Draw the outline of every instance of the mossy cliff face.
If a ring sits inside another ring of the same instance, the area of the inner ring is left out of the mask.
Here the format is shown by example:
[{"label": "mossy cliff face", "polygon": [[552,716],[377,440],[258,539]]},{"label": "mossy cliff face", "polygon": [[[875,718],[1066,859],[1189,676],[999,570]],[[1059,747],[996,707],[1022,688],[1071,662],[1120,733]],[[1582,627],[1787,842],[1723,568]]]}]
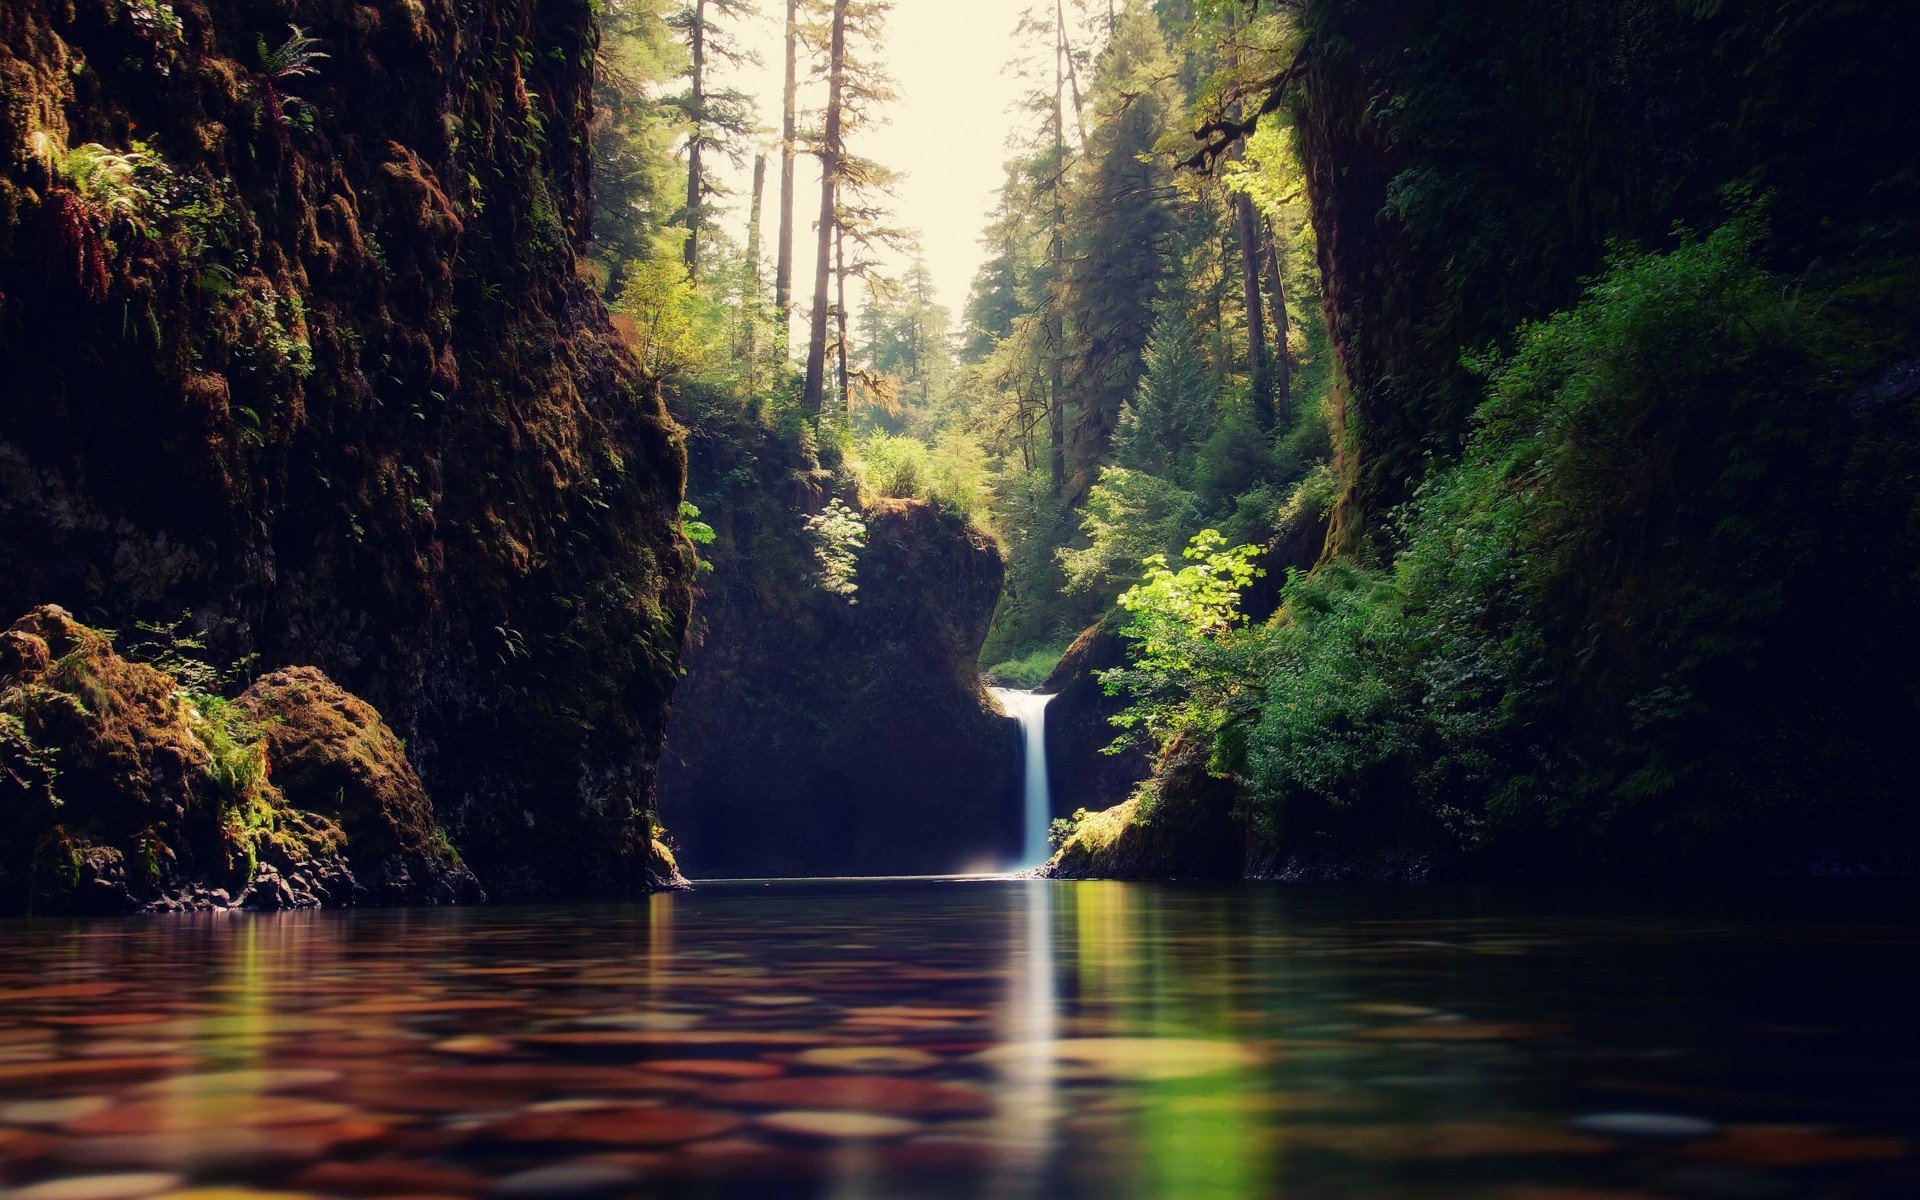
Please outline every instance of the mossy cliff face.
[{"label": "mossy cliff face", "polygon": [[809,457],[775,436],[750,427],[692,437],[693,497],[718,533],[700,600],[698,640],[676,700],[661,775],[661,812],[679,844],[682,864],[695,876],[929,873],[996,865],[1019,853],[1018,734],[982,690],[976,663],[1002,583],[1003,565],[990,541],[958,516],[917,501],[883,500],[864,510],[865,546],[857,554],[851,594],[822,587],[820,560],[802,522],[828,501]]},{"label": "mossy cliff face", "polygon": [[483,898],[474,877],[452,852],[398,740],[374,711],[311,668],[275,673],[255,683],[236,702],[189,694],[173,676],[116,654],[108,637],[45,605],[0,634],[0,912],[115,912],[206,907],[288,908],[373,902],[474,902]]},{"label": "mossy cliff face", "polygon": [[132,0],[12,0],[0,9],[0,482],[0,610],[56,600],[111,628],[189,614],[217,657],[316,666],[376,707],[400,731],[455,840],[496,895],[622,890],[663,881],[650,838],[652,777],[688,613],[691,560],[676,527],[684,457],[657,392],[614,341],[578,257],[585,235],[588,91],[595,36],[587,1],[363,4]]}]

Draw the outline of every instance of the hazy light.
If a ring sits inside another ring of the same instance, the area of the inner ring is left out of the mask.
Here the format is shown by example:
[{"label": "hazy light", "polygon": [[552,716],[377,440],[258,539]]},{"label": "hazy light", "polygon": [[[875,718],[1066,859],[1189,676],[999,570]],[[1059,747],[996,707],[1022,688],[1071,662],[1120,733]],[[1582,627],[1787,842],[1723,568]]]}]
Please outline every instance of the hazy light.
[{"label": "hazy light", "polygon": [[[978,240],[1003,176],[1009,134],[1028,118],[1009,111],[1026,86],[1005,69],[1018,52],[1012,35],[1020,14],[1033,0],[898,0],[890,17],[884,58],[902,97],[889,107],[890,123],[861,131],[851,150],[903,173],[893,205],[899,226],[917,231],[941,301],[958,319],[983,253]],[[781,112],[784,0],[761,0],[763,19],[740,31],[740,40],[758,53],[762,63],[723,81],[754,97],[762,124],[772,129],[765,142],[769,164],[762,233],[769,274],[777,241],[777,135]],[[819,203],[819,172],[815,161],[802,156],[796,170],[794,292],[802,308],[812,294],[813,226]],[[730,235],[743,241],[751,186],[751,154],[743,170],[721,163],[720,174],[734,195],[720,221]],[[808,79],[802,53],[800,106],[804,110],[824,104],[825,84]]]}]

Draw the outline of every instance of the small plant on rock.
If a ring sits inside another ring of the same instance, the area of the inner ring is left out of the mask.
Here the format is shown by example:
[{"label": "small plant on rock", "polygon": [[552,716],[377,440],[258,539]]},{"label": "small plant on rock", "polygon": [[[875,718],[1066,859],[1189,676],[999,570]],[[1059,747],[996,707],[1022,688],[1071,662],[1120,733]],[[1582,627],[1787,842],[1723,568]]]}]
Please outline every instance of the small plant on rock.
[{"label": "small plant on rock", "polygon": [[87,299],[98,302],[106,297],[110,278],[109,264],[117,249],[111,237],[117,230],[136,237],[147,232],[147,213],[157,197],[151,178],[165,169],[158,159],[139,142],[128,152],[118,152],[96,142],[67,149],[43,130],[30,136],[29,147],[48,173],[47,210],[52,223],[56,260],[71,263],[76,284]]},{"label": "small plant on rock", "polygon": [[826,591],[847,598],[849,604],[856,603],[858,554],[866,546],[867,527],[860,515],[836,497],[819,513],[805,518],[804,526],[820,565],[819,582]]}]

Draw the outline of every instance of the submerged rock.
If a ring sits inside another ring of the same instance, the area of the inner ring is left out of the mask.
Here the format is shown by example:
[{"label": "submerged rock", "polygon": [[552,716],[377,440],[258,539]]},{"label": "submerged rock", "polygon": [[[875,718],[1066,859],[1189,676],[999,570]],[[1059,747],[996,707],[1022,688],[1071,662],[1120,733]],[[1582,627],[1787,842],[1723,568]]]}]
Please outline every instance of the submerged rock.
[{"label": "submerged rock", "polygon": [[[478,884],[453,854],[397,741],[374,710],[309,668],[268,677],[236,703],[187,692],[171,674],[118,655],[108,637],[55,606],[42,606],[0,637],[0,911],[98,913],[218,908],[289,909],[376,902],[480,900]],[[359,881],[354,867],[364,867],[372,886]]]}]

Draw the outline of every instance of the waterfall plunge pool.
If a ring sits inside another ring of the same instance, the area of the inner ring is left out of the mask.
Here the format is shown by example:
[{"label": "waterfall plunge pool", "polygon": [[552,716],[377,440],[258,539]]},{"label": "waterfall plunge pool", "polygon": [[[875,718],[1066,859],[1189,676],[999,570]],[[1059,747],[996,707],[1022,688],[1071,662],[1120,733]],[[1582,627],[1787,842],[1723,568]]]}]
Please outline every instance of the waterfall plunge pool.
[{"label": "waterfall plunge pool", "polygon": [[1640,902],[1571,907],[1539,893],[1423,888],[1212,886],[1004,880],[709,883],[630,904],[0,921],[0,1184],[13,1200],[247,1200],[428,1195],[468,1200],[676,1200],[857,1197],[1004,1200],[1221,1200],[1285,1196],[1388,1200],[1626,1200],[1630,1197],[1895,1197],[1919,1192],[1915,929],[1891,904],[1824,913],[1819,906],[1719,897],[1706,906]]}]

